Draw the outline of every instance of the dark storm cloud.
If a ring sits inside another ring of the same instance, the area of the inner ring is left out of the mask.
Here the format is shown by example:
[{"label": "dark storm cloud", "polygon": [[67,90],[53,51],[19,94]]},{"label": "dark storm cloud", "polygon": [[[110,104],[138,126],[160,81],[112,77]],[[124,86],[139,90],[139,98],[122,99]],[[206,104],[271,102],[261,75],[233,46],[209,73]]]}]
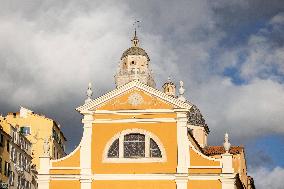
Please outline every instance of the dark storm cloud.
[{"label": "dark storm cloud", "polygon": [[268,0],[270,1],[262,0],[243,0],[231,2],[223,0],[219,0],[215,1],[208,1],[212,5],[213,11],[217,14],[220,25],[224,30],[228,29],[230,31],[234,32],[234,30],[240,30],[243,26],[254,25],[260,22],[262,23],[269,20],[274,16],[284,11],[284,2],[280,0]]}]

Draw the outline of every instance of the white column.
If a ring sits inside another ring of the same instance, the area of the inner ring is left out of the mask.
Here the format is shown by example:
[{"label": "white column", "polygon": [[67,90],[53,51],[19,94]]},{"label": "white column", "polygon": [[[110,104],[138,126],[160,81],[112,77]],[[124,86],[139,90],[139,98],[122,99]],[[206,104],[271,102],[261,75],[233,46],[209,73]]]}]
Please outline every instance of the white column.
[{"label": "white column", "polygon": [[38,189],[49,189],[50,175],[49,177],[50,163],[50,157],[48,156],[41,156],[43,157],[39,157],[40,161],[40,168],[38,172],[38,180],[37,178],[38,185]]},{"label": "white column", "polygon": [[179,189],[187,189],[188,177],[181,179],[177,179],[177,177],[175,181],[176,183],[176,188]]},{"label": "white column", "polygon": [[177,142],[178,154],[178,158],[177,173],[188,173],[188,169],[190,164],[189,147],[189,142],[187,132],[187,116],[185,111],[179,111],[181,112],[177,112]]},{"label": "white column", "polygon": [[235,174],[221,174],[221,178],[220,180],[222,184],[222,189],[236,189],[235,181],[236,182]]},{"label": "white column", "polygon": [[81,188],[87,189],[91,189],[92,178],[91,161],[91,152],[92,132],[92,124],[94,120],[93,118],[93,114],[91,112],[89,113],[84,114],[84,119],[83,117],[82,123],[84,124],[84,128],[83,135],[81,143],[80,159],[81,175],[80,181],[81,183]]},{"label": "white column", "polygon": [[222,173],[234,173],[233,164],[233,155],[229,153],[226,153],[221,155],[222,161]]},{"label": "white column", "polygon": [[235,189],[236,187],[235,183],[236,181],[236,177],[235,179],[236,174],[234,173],[233,162],[233,155],[229,153],[226,153],[221,155],[222,159],[222,170],[221,179],[220,179],[222,183],[222,189]]},{"label": "white column", "polygon": [[176,110],[177,114],[177,148],[178,152],[177,154],[178,158],[177,163],[177,172],[175,180],[177,188],[178,189],[187,189],[188,177],[188,170],[190,163],[189,144],[189,142],[187,134],[187,115],[185,110]]}]

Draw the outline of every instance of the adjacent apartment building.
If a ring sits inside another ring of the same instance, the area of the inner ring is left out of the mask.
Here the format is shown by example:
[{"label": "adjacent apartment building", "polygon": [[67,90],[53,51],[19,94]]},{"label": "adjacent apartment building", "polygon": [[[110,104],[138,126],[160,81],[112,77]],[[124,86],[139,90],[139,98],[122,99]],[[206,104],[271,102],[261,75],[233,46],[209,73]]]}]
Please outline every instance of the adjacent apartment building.
[{"label": "adjacent apartment building", "polygon": [[6,133],[4,129],[7,123],[2,116],[1,118],[0,116],[0,188],[8,188],[9,174],[10,168],[11,170],[10,163],[10,156],[9,154],[10,150],[10,146],[11,136],[7,133]]},{"label": "adjacent apartment building", "polygon": [[56,159],[64,157],[66,155],[65,151],[65,147],[66,139],[64,135],[61,130],[60,125],[53,120],[42,115],[37,114],[27,108],[21,107],[19,112],[15,113],[9,113],[6,117],[7,122],[13,126],[18,128],[21,133],[30,141],[31,145],[32,159],[32,163],[35,167],[36,171],[39,167],[39,156],[43,154],[43,145],[46,138],[49,142],[50,146],[49,145],[50,151],[50,156],[52,159]]},{"label": "adjacent apartment building", "polygon": [[19,189],[37,189],[36,176],[37,172],[33,171],[31,164],[32,160],[31,153],[31,144],[29,140],[22,134],[17,126],[15,127],[8,123],[5,117],[0,117],[1,131],[1,139],[2,137],[1,146],[1,169],[1,176],[2,176],[0,188]]}]

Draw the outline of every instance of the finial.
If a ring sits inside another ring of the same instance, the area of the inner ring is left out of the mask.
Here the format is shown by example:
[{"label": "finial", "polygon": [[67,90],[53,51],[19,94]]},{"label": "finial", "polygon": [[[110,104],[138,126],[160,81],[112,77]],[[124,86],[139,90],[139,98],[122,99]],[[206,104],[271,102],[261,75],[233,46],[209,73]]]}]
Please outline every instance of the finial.
[{"label": "finial", "polygon": [[226,153],[230,153],[229,152],[231,145],[229,142],[229,136],[227,132],[226,132],[224,137],[224,141],[223,145]]},{"label": "finial", "polygon": [[91,99],[93,93],[92,89],[92,85],[91,82],[89,82],[87,92],[86,90],[87,98],[85,101],[86,104],[88,102],[92,100]]},{"label": "finial", "polygon": [[139,26],[140,21],[138,20],[137,20],[133,23],[134,29],[134,36],[132,40],[131,39],[133,47],[138,47],[139,43],[139,40],[137,36],[137,29]]},{"label": "finial", "polygon": [[168,76],[168,82],[171,82],[171,78],[172,77]]},{"label": "finial", "polygon": [[179,95],[178,99],[184,102],[186,101],[185,97],[183,96],[185,91],[184,86],[184,85],[183,81],[180,81]]}]

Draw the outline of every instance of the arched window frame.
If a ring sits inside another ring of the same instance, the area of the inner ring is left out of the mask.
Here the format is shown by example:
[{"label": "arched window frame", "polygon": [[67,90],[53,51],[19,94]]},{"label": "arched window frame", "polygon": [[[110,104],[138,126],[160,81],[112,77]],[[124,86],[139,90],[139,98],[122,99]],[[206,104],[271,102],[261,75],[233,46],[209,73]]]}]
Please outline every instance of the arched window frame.
[{"label": "arched window frame", "polygon": [[[107,143],[104,150],[103,157],[103,162],[108,163],[136,163],[157,162],[166,162],[167,160],[165,149],[160,140],[157,136],[150,132],[145,130],[134,128],[136,129],[128,129],[118,133],[111,138]],[[127,158],[123,157],[124,151],[124,136],[128,134],[133,134],[131,133],[136,133],[145,135],[145,157],[137,158]],[[108,155],[108,151],[110,147],[116,139],[119,139],[119,157],[117,158],[109,158]],[[162,157],[150,157],[150,140],[151,138],[155,141],[159,148],[161,152]]]}]

